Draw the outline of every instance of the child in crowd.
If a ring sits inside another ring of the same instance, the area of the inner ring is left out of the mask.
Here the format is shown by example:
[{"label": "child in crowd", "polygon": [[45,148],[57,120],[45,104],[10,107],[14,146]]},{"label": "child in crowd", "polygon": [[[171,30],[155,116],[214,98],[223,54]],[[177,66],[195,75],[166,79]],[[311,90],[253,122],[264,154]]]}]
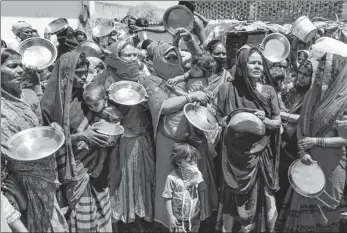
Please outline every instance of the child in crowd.
[{"label": "child in crowd", "polygon": [[198,232],[200,225],[200,217],[201,205],[199,196],[200,196],[199,192],[207,188],[203,180],[202,175],[197,166],[197,162],[199,155],[197,149],[188,144],[182,143],[175,143],[172,152],[172,163],[175,168],[167,177],[166,182],[162,196],[165,200],[167,213],[169,218],[171,232]]},{"label": "child in crowd", "polygon": [[11,232],[29,232],[20,219],[21,215],[21,213],[16,210],[10,203],[6,197],[1,191],[1,232]]},{"label": "child in crowd", "polygon": [[[120,123],[123,118],[122,114],[113,104],[109,104],[108,99],[107,93],[103,85],[91,83],[84,88],[83,96],[84,102],[88,107],[95,115],[93,123],[100,122],[104,121],[112,123]],[[92,177],[98,177],[102,171],[103,165],[107,155],[107,150],[101,147],[101,151],[98,154],[99,157],[97,166],[94,169],[91,174]],[[83,144],[82,146],[87,146],[83,142],[79,142]],[[116,143],[115,141],[112,145]]]}]

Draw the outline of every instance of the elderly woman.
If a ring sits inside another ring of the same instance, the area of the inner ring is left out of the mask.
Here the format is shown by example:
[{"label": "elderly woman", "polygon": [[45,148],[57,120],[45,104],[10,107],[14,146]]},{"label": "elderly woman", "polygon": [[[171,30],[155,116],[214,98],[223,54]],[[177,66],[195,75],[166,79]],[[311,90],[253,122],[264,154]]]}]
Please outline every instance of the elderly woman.
[{"label": "elderly woman", "polygon": [[[17,133],[30,128],[40,126],[42,117],[38,98],[34,91],[28,89],[24,90],[21,89],[21,81],[26,72],[22,68],[21,57],[18,53],[11,49],[1,49],[1,121],[2,137],[1,141],[2,183],[2,187],[4,194],[17,211],[21,212],[22,216],[22,220],[29,232],[68,232],[67,225],[63,215],[60,210],[57,200],[55,196],[57,186],[55,168],[55,159],[53,155],[39,160],[27,161],[13,160],[8,156],[10,152],[7,143],[8,139]],[[57,123],[51,123],[51,126],[61,130]]]},{"label": "elderly woman", "polygon": [[[223,165],[224,179],[224,183],[221,196],[221,208],[223,220],[223,230],[227,232],[232,232],[235,221],[240,221],[242,232],[273,232],[277,215],[274,194],[278,189],[278,184],[277,173],[279,158],[279,138],[280,134],[279,130],[281,122],[279,105],[276,92],[272,86],[262,84],[263,81],[271,83],[271,78],[264,59],[259,50],[252,47],[245,47],[238,51],[237,55],[235,80],[227,83],[221,86],[218,95],[218,106],[219,114],[225,122],[223,124],[226,128],[224,135]],[[258,142],[247,146],[245,143],[235,143],[243,140],[249,142],[253,139],[247,134],[233,140],[228,133],[228,115],[238,109],[253,109],[255,113],[264,123],[266,127],[266,135]],[[259,150],[255,149],[260,145]]]},{"label": "elderly woman", "polygon": [[313,68],[311,63],[308,59],[299,65],[297,79],[293,88],[282,90],[282,99],[287,110],[280,113],[282,119],[284,130],[282,137],[283,140],[281,154],[281,159],[279,172],[279,176],[281,188],[276,194],[276,203],[278,208],[282,207],[283,202],[289,186],[288,173],[288,169],[290,165],[294,160],[298,158],[297,140],[296,129],[304,97],[310,88],[313,83],[312,79],[313,77]]},{"label": "elderly woman", "polygon": [[18,21],[17,23],[12,26],[12,31],[15,36],[15,39],[8,42],[8,48],[10,48],[16,50],[21,42],[29,38],[33,37],[33,29],[32,25],[27,22],[23,21]]},{"label": "elderly woman", "polygon": [[346,156],[345,146],[347,145],[347,139],[341,138],[345,135],[340,135],[334,124],[336,121],[344,118],[347,112],[347,59],[339,56],[327,53],[320,60],[314,83],[311,89],[306,95],[303,102],[297,129],[298,145],[300,159],[304,164],[309,165],[316,161],[323,171],[326,179],[326,185],[322,194],[315,198],[309,198],[301,196],[290,187],[285,198],[283,207],[280,213],[276,228],[277,232],[305,232],[309,231],[320,232],[339,232],[340,220],[340,210],[339,205],[342,197],[345,184]]},{"label": "elderly woman", "polygon": [[[154,154],[151,136],[151,124],[148,111],[144,104],[139,104],[134,106],[130,106],[118,105],[119,110],[123,113],[123,119],[121,123],[125,130],[124,134],[119,143],[119,162],[121,179],[120,184],[115,184],[112,180],[110,181],[112,202],[112,221],[116,223],[120,221],[127,223],[136,222],[141,232],[144,231],[142,219],[152,223],[154,214],[153,206],[154,178],[155,167]],[[125,40],[111,44],[110,49],[112,53],[108,58],[107,63],[107,70],[94,81],[108,88],[114,83],[121,81],[130,81],[142,84],[146,76],[143,70],[143,66],[137,58],[137,54],[133,45]]]},{"label": "elderly woman", "polygon": [[[59,180],[62,184],[60,187],[58,194],[60,205],[67,210],[65,215],[69,225],[69,232],[112,232],[111,215],[107,177],[109,170],[105,167],[98,178],[89,177],[98,163],[98,148],[106,146],[109,139],[108,136],[99,133],[92,129],[90,124],[95,116],[89,111],[87,106],[83,102],[83,86],[85,85],[88,72],[88,67],[89,63],[84,54],[73,52],[69,52],[62,55],[56,64],[51,75],[41,102],[41,106],[45,124],[54,121],[58,122],[63,127],[66,140],[64,145],[56,154],[56,159]],[[114,154],[114,147],[109,147],[110,153]],[[83,142],[89,146],[80,146],[80,142]]]},{"label": "elderly woman", "polygon": [[[176,95],[176,91],[170,88],[165,84],[167,80],[184,74],[184,71],[180,54],[178,48],[166,43],[161,43],[154,49],[153,66],[156,75],[151,76],[146,79],[145,85],[148,90],[149,98],[148,104],[151,111],[154,133],[154,137],[156,144],[156,179],[155,202],[155,220],[161,223],[167,228],[169,228],[169,219],[165,211],[165,200],[162,196],[167,175],[171,173],[174,168],[170,160],[171,151],[175,142],[180,141],[184,141],[188,139],[189,126],[183,112],[183,107],[188,103],[197,101],[205,103],[208,99],[208,95],[201,91],[193,92],[185,96],[180,96]],[[208,153],[207,142],[203,137],[203,143],[197,148],[201,154],[201,158],[198,162],[199,170],[203,173],[203,178],[207,186],[201,198],[202,207],[200,219],[203,220],[210,216],[213,210],[217,210],[218,200],[217,189],[214,181],[215,177],[215,173],[212,158]],[[189,32],[182,32],[181,34],[186,43],[187,47],[192,50],[196,47]],[[187,87],[185,82],[181,82],[174,87],[187,92]]]}]

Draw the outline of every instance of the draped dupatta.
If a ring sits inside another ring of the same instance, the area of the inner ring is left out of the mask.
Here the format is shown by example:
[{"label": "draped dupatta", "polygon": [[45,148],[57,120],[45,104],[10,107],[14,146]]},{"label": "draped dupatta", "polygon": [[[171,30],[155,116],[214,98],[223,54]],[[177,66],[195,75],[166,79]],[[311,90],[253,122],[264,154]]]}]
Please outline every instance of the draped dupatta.
[{"label": "draped dupatta", "polygon": [[72,109],[73,112],[70,112],[71,101],[84,90],[74,90],[73,85],[76,67],[79,61],[80,53],[74,51],[62,55],[55,65],[41,101],[41,107],[43,114],[44,123],[48,124],[51,122],[57,122],[63,127],[65,136],[65,144],[57,153],[58,178],[60,182],[68,182],[75,179],[76,173],[76,164],[72,148],[70,128],[70,116],[73,116],[74,121],[80,122],[84,119],[82,109]]},{"label": "draped dupatta", "polygon": [[321,137],[331,130],[332,126],[336,120],[340,119],[347,107],[347,59],[340,56],[327,53],[326,55],[321,58],[316,72],[316,76],[313,87],[311,89],[305,96],[298,124],[298,128],[297,135],[299,140],[305,137]]}]

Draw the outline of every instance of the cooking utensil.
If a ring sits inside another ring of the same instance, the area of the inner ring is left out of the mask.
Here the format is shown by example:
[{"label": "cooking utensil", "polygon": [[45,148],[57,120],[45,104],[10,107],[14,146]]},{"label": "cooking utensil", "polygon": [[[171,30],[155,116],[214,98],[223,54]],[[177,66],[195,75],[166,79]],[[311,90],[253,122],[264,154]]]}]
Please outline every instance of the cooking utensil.
[{"label": "cooking utensil", "polygon": [[184,106],[184,113],[188,121],[197,128],[203,131],[207,132],[211,132],[215,131],[218,127],[218,123],[216,118],[207,108],[203,106],[199,106],[199,107],[194,103],[189,103]]},{"label": "cooking utensil", "polygon": [[177,5],[171,7],[166,10],[163,16],[163,23],[165,28],[170,34],[174,36],[176,34],[176,30],[175,29],[183,27],[190,31],[193,29],[194,25],[194,16],[192,12],[186,7],[181,5]]},{"label": "cooking utensil", "polygon": [[68,22],[66,18],[58,18],[58,19],[51,21],[48,25],[45,30],[46,33],[54,34],[58,34],[65,30],[69,26]]},{"label": "cooking utensil", "polygon": [[323,171],[320,166],[316,163],[308,166],[303,164],[300,160],[295,160],[290,166],[288,170],[288,175],[289,181],[294,190],[301,195],[307,197],[313,198],[318,196],[323,193],[326,183],[326,179]]},{"label": "cooking utensil", "polygon": [[22,57],[22,61],[24,65],[32,66],[33,67],[39,69],[45,69],[54,63],[57,57],[57,48],[49,40],[38,37],[33,37],[27,39],[20,43],[17,50]]},{"label": "cooking utensil", "polygon": [[264,46],[264,50],[262,52],[265,58],[271,62],[275,63],[280,62],[284,60],[289,56],[291,48],[290,43],[286,37],[280,33],[272,33],[267,36],[263,39],[262,44]]},{"label": "cooking utensil", "polygon": [[109,20],[105,21],[104,21],[97,25],[92,29],[92,33],[93,37],[99,38],[102,37],[110,35],[113,30],[115,29],[115,25],[113,21]]},{"label": "cooking utensil", "polygon": [[10,151],[8,155],[11,158],[15,160],[28,161],[36,160],[44,158],[49,156],[53,154],[61,148],[65,141],[65,137],[63,133],[59,130],[54,129],[48,126],[41,126],[39,127],[31,128],[20,132],[14,135],[8,140],[7,144]]},{"label": "cooking utensil", "polygon": [[132,105],[136,105],[144,101],[147,94],[145,88],[141,85],[138,83],[130,81],[121,81],[114,83],[110,86],[109,91],[109,96],[110,100],[118,104],[132,106]]},{"label": "cooking utensil", "polygon": [[92,125],[92,129],[93,129],[99,133],[110,136],[108,142],[108,146],[110,146],[114,145],[123,134],[124,132],[124,127],[120,125],[120,123],[99,122],[98,122]]},{"label": "cooking utensil", "polygon": [[294,35],[304,42],[307,43],[313,39],[317,33],[318,29],[317,28],[310,20],[307,16],[301,16],[293,23],[292,27],[292,31],[293,35]]},{"label": "cooking utensil", "polygon": [[76,51],[78,52],[85,53],[86,57],[96,57],[98,58],[104,55],[104,52],[102,48],[97,44],[91,41],[83,41],[77,46]]}]

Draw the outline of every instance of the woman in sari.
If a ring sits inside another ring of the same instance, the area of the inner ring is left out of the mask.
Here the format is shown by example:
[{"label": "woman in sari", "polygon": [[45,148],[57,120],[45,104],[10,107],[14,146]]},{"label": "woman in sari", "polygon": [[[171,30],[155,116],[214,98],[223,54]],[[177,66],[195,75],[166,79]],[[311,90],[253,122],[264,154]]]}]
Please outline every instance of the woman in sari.
[{"label": "woman in sari", "polygon": [[[245,47],[238,51],[237,56],[235,78],[233,82],[229,82],[221,86],[219,91],[217,100],[220,117],[224,119],[221,122],[227,121],[229,115],[239,109],[254,109],[256,114],[264,123],[266,127],[266,133],[260,142],[261,148],[256,152],[252,152],[258,143],[253,144],[250,148],[245,147],[244,143],[236,143],[229,139],[227,127],[223,136],[224,147],[223,148],[222,159],[224,178],[224,184],[221,192],[219,221],[223,220],[223,231],[232,233],[235,222],[239,220],[242,232],[273,232],[277,215],[274,194],[278,189],[278,174],[277,174],[279,159],[280,127],[281,120],[279,115],[280,111],[276,92],[272,86],[262,84],[264,81],[270,83],[272,82],[265,60],[257,48]],[[253,140],[244,134],[243,140],[248,141]],[[229,123],[225,122],[224,126]]]},{"label": "woman in sari", "polygon": [[328,53],[320,59],[313,86],[304,98],[298,122],[297,132],[299,153],[300,159],[304,164],[309,165],[316,161],[323,171],[326,179],[326,185],[322,194],[315,198],[307,198],[302,196],[296,192],[290,187],[285,198],[283,207],[280,213],[278,221],[276,225],[276,231],[281,232],[339,232],[340,220],[340,212],[339,205],[342,197],[345,184],[346,156],[345,146],[347,145],[347,140],[340,137],[335,126],[335,122],[342,119],[347,112],[347,59],[342,57]]},{"label": "woman in sari", "polygon": [[[183,112],[184,105],[190,102],[205,102],[209,99],[207,93],[201,91],[193,92],[185,96],[180,96],[165,83],[169,79],[184,74],[184,71],[180,54],[178,48],[166,43],[161,43],[154,49],[153,66],[156,75],[148,77],[145,82],[145,86],[148,90],[149,97],[148,104],[151,112],[154,132],[154,138],[156,145],[156,179],[155,202],[155,220],[165,226],[168,230],[169,220],[165,208],[165,200],[162,196],[167,175],[171,173],[174,168],[170,160],[171,151],[175,142],[188,140],[189,132],[189,126]],[[202,207],[201,216],[202,221],[211,215],[212,211],[217,209],[218,201],[218,197],[215,182],[215,173],[212,158],[208,153],[206,138],[197,148],[201,154],[201,158],[198,162],[199,169],[203,175],[207,188],[201,198]],[[192,49],[198,47],[190,43],[194,43],[189,33],[184,33],[183,39],[184,39],[188,48]],[[180,82],[173,88],[187,92],[186,82]]]},{"label": "woman in sari", "polygon": [[313,84],[312,77],[313,79],[313,68],[311,63],[309,60],[305,60],[299,65],[297,78],[296,82],[294,86],[288,90],[282,90],[282,99],[286,107],[287,111],[280,114],[282,119],[284,131],[282,135],[282,143],[281,158],[279,170],[279,174],[280,190],[276,194],[276,204],[279,209],[282,207],[285,196],[287,192],[289,186],[288,173],[288,169],[291,163],[296,159],[298,154],[297,143],[298,142],[296,132],[297,122],[300,115],[303,100],[305,95]]},{"label": "woman in sari", "polygon": [[[70,232],[112,232],[111,219],[111,213],[108,187],[108,166],[104,167],[99,177],[94,178],[89,175],[98,164],[98,158],[97,154],[100,147],[105,147],[109,139],[106,135],[100,134],[91,128],[91,122],[93,122],[94,115],[83,102],[83,86],[85,85],[88,72],[88,67],[89,63],[84,54],[76,52],[69,52],[62,55],[57,62],[51,75],[41,102],[42,111],[45,124],[54,121],[58,122],[63,127],[66,140],[64,145],[56,154],[56,160],[58,171],[58,177],[61,184],[58,195],[60,206],[67,209],[65,216],[68,221]],[[114,147],[109,147],[109,153],[114,154]],[[87,146],[81,146],[81,142],[83,142]]]},{"label": "woman in sari", "polygon": [[[51,155],[42,159],[29,161],[15,160],[11,159],[9,155],[10,151],[8,147],[7,142],[13,135],[27,129],[40,126],[42,122],[41,110],[38,97],[34,91],[28,89],[24,90],[21,89],[21,81],[26,72],[22,69],[22,56],[12,49],[1,49],[1,129],[2,133],[1,144],[1,173],[2,189],[4,194],[8,199],[14,208],[22,214],[21,219],[29,232],[68,232],[67,224],[60,209],[55,195],[57,187],[55,168],[55,157]],[[60,126],[52,120],[51,127],[61,130]]]},{"label": "woman in sari", "polygon": [[[155,163],[154,152],[152,145],[151,132],[151,124],[148,111],[144,103],[132,106],[118,105],[119,110],[121,111],[124,117],[121,123],[125,131],[119,143],[119,163],[121,174],[121,181],[117,188],[115,183],[110,183],[111,189],[112,217],[112,221],[117,224],[120,221],[127,223],[136,222],[141,232],[145,230],[143,226],[143,221],[152,222],[154,214],[153,205]],[[107,63],[107,71],[95,80],[97,83],[105,85],[106,88],[114,83],[121,81],[130,81],[142,83],[146,76],[137,58],[137,54],[133,45],[126,41],[121,41],[111,44],[110,49],[112,53],[108,58]]]}]

